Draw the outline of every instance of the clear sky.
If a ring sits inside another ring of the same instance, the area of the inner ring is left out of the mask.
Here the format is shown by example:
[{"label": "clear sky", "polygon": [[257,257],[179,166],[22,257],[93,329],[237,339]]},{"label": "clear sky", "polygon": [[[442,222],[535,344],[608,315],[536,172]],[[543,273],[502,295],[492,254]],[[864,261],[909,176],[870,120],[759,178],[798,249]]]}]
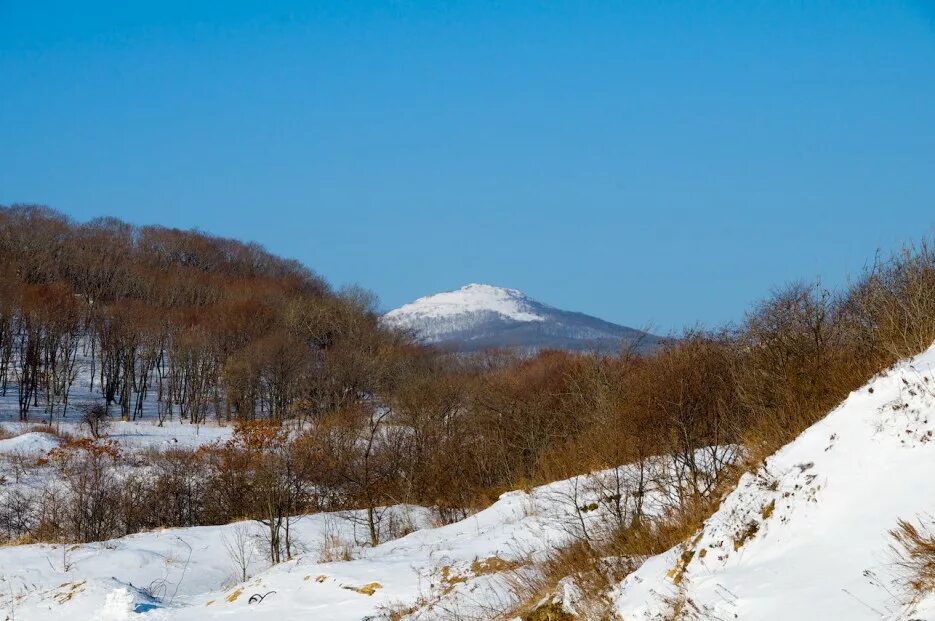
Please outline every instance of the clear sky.
[{"label": "clear sky", "polygon": [[820,276],[830,285],[841,285],[875,255],[933,231],[935,211],[935,3],[927,1],[445,2],[57,2],[0,0],[0,203],[42,202],[82,221],[103,214],[258,241],[274,252],[301,260],[338,286],[355,282],[378,293],[386,309],[426,294],[477,281],[518,288],[547,303],[662,332],[699,321],[711,325],[740,318],[745,307],[790,280]]}]

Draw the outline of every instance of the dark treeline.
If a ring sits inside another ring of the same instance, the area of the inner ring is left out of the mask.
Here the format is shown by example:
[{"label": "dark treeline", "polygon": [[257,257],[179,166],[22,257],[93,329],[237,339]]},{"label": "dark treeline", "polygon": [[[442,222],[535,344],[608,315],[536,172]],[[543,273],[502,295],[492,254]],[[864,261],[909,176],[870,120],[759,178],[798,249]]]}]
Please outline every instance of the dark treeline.
[{"label": "dark treeline", "polygon": [[[160,420],[173,416],[195,424],[214,419],[236,423],[238,431],[228,444],[191,451],[124,455],[105,442],[72,441],[40,467],[60,467],[62,485],[43,494],[8,498],[0,515],[0,527],[9,539],[95,540],[153,527],[218,523],[249,516],[269,526],[272,560],[290,556],[289,515],[315,510],[365,508],[364,527],[372,544],[383,538],[382,505],[409,502],[435,507],[441,520],[460,519],[506,490],[663,455],[667,459],[666,480],[620,481],[602,497],[620,505],[621,556],[659,551],[693,528],[740,472],[791,440],[874,374],[900,358],[920,352],[935,340],[935,256],[925,243],[872,266],[848,288],[832,293],[816,282],[786,286],[749,311],[742,324],[717,330],[691,330],[642,355],[626,350],[615,356],[590,356],[547,351],[528,359],[498,352],[463,358],[435,352],[380,327],[371,298],[360,292],[336,294],[304,267],[275,258],[257,247],[194,233],[102,220],[80,225],[41,207],[0,209],[0,364],[4,390],[17,390],[23,418],[44,402],[52,415],[64,410],[78,352],[94,361],[94,391],[125,418],[137,417],[148,394]],[[672,528],[649,525],[640,500],[654,484],[674,490],[669,509],[662,516]]]}]

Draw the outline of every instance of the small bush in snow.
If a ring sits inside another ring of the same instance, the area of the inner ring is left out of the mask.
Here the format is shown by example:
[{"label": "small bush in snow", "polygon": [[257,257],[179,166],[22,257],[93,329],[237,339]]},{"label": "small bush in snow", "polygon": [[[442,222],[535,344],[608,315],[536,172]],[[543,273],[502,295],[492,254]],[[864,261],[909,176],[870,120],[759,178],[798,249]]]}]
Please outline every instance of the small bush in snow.
[{"label": "small bush in snow", "polygon": [[81,419],[82,424],[86,427],[93,438],[98,439],[102,437],[106,432],[107,427],[109,426],[110,418],[106,408],[103,404],[95,403],[83,408]]}]

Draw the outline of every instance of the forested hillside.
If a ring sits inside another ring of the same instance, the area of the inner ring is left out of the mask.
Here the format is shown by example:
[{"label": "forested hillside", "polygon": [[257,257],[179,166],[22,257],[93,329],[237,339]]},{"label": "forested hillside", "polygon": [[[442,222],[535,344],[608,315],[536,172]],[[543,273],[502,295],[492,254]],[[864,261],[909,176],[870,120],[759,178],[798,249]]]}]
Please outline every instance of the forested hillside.
[{"label": "forested hillside", "polygon": [[296,262],[277,258],[256,245],[155,226],[135,227],[108,217],[80,225],[49,209],[29,206],[0,209],[0,381],[3,391],[17,391],[20,419],[43,414],[51,420],[68,412],[68,398],[77,379],[79,359],[87,361],[92,391],[95,383],[103,402],[125,419],[140,417],[147,397],[154,390],[160,421],[175,416],[195,423],[216,420],[301,417],[339,408],[379,388],[373,361],[394,357],[400,341],[377,325],[369,297],[355,292],[335,294],[321,278]]}]

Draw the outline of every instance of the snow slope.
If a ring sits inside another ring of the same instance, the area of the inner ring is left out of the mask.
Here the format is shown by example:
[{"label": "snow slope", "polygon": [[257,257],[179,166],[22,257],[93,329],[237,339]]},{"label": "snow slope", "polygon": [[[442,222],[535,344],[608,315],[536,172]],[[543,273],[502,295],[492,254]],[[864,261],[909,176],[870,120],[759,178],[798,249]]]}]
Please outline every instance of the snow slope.
[{"label": "snow slope", "polygon": [[[514,602],[507,578],[535,570],[530,563],[576,536],[582,519],[593,535],[598,535],[608,516],[601,491],[614,470],[557,482],[530,490],[505,493],[494,505],[461,521],[436,528],[427,528],[430,511],[417,507],[393,507],[396,523],[408,523],[415,532],[372,548],[358,543],[366,538],[361,524],[362,512],[302,516],[292,529],[304,548],[295,560],[267,568],[263,554],[262,529],[254,523],[240,523],[251,530],[251,579],[239,585],[237,571],[223,542],[232,540],[238,525],[172,529],[134,535],[99,543],[74,546],[27,545],[0,548],[0,616],[33,621],[133,619],[288,621],[310,619],[345,621],[386,618],[391,610],[407,610],[411,619],[488,619]],[[655,489],[645,499],[647,512],[652,512],[667,494]],[[638,477],[633,467],[620,468],[624,480]],[[250,603],[251,596],[269,594],[260,603]],[[345,549],[353,560],[328,560],[342,555]],[[649,467],[665,467],[663,460],[655,460]],[[577,507],[595,505],[579,516]]]},{"label": "snow slope", "polygon": [[43,456],[53,449],[59,446],[60,443],[57,437],[51,434],[39,432],[28,432],[9,438],[0,440],[0,455],[19,454],[33,456]]},{"label": "snow slope", "polygon": [[423,297],[383,315],[384,324],[413,332],[424,342],[448,346],[460,351],[474,351],[492,347],[534,350],[545,348],[576,350],[597,350],[610,353],[618,351],[622,343],[642,339],[648,347],[656,339],[638,330],[621,326],[579,313],[561,310],[539,302],[516,290],[481,284],[470,284],[457,290]]},{"label": "snow slope", "polygon": [[[166,611],[194,596],[238,584],[240,574],[225,546],[235,542],[237,529],[243,529],[247,536],[249,576],[266,568],[262,527],[254,521],[228,525],[171,529],[137,534],[104,542],[79,545],[25,545],[0,548],[0,617],[29,620],[58,619],[65,613],[75,621],[131,618],[131,613],[145,613],[144,618],[166,618]],[[317,514],[298,518],[292,526],[294,536],[304,549],[318,555],[336,540],[353,542],[361,531],[359,511],[343,514]],[[429,511],[419,507],[399,506],[392,509],[396,519],[417,528],[428,525]]]},{"label": "snow slope", "polygon": [[890,548],[888,533],[900,519],[932,519],[935,506],[935,346],[922,355],[894,367],[848,397],[837,409],[767,460],[759,472],[745,475],[695,539],[650,560],[623,581],[615,595],[617,612],[627,621],[662,619],[680,602],[684,607],[683,618],[770,621],[845,619],[935,619],[935,599],[907,608]]}]

